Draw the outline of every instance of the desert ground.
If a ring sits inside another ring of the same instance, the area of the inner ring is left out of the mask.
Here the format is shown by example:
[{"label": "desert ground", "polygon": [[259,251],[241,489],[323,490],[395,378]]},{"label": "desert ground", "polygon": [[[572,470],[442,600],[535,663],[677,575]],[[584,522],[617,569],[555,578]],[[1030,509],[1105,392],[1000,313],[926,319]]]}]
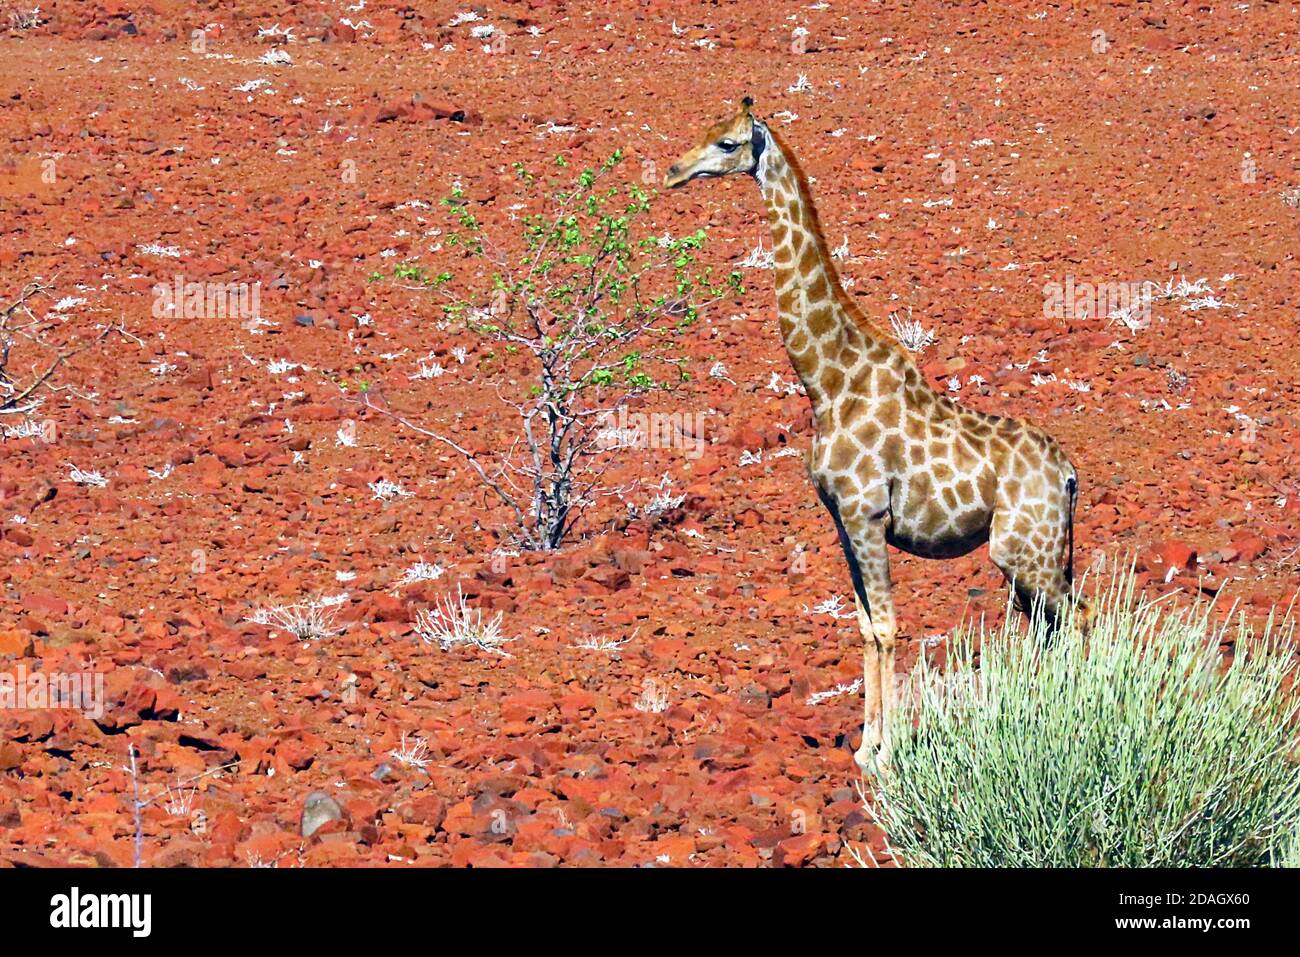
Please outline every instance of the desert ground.
[{"label": "desert ground", "polygon": [[[876,322],[913,320],[925,379],[975,409],[1034,420],[1059,439],[1080,473],[1076,569],[1096,575],[1132,559],[1150,591],[1212,596],[1258,620],[1293,597],[1300,561],[1298,452],[1300,113],[1294,62],[1300,19],[1293,3],[681,3],[120,2],[21,1],[0,12],[0,303],[25,302],[47,345],[17,338],[9,372],[27,375],[69,351],[45,389],[0,417],[0,668],[9,675],[102,673],[103,709],[0,708],[0,861],[13,866],[841,866],[882,845],[859,795],[861,643],[845,561],[803,465],[812,424],[778,334],[763,206],[751,179],[736,176],[658,192],[667,165],[748,94],[807,171],[847,291]],[[410,422],[479,450],[508,448],[518,427],[505,398],[527,388],[527,368],[444,315],[438,295],[395,277],[395,267],[458,270],[442,200],[456,189],[500,249],[518,253],[524,187],[512,166],[593,168],[617,149],[626,157],[613,176],[649,185],[653,234],[707,234],[700,262],[743,275],[744,291],[708,307],[680,341],[689,378],[635,400],[631,411],[689,423],[691,439],[611,453],[608,495],[558,552],[510,548],[503,510],[456,451],[364,406],[375,395]],[[893,555],[903,666],[942,652],[955,628],[1006,613],[1007,589],[983,549],[948,562]],[[500,620],[504,654],[423,641],[416,619],[459,590],[471,607]],[[257,316],[157,307],[175,282],[258,290]],[[267,609],[324,600],[335,633],[306,641],[267,621]],[[1145,315],[1097,302],[1100,288],[1154,290]],[[306,804],[326,823],[304,838]]]}]

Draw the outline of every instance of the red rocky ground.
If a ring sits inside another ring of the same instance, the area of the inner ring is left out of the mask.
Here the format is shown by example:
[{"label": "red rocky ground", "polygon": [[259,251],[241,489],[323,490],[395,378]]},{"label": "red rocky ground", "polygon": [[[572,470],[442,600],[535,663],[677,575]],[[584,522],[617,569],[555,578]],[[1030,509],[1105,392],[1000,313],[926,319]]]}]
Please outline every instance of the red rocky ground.
[{"label": "red rocky ground", "polygon": [[[850,590],[842,558],[797,457],[773,454],[810,441],[804,401],[768,389],[771,373],[793,380],[777,333],[769,272],[747,270],[745,295],[712,311],[695,331],[690,386],[645,408],[710,413],[705,455],[650,449],[623,463],[621,478],[669,474],[686,501],[663,525],[589,537],[558,555],[489,560],[497,514],[454,456],[355,408],[335,382],[365,376],[419,421],[488,447],[508,437],[493,387],[512,371],[453,329],[438,330],[436,301],[366,277],[406,259],[437,267],[438,200],[459,179],[490,232],[510,245],[515,159],[536,165],[562,150],[579,166],[626,148],[631,170],[668,161],[746,92],[781,130],[811,176],[832,245],[848,238],[851,293],[876,318],[906,305],[938,338],[920,360],[930,380],[981,409],[1035,418],[1057,434],[1080,470],[1079,565],[1134,549],[1151,580],[1221,592],[1257,615],[1292,594],[1298,562],[1296,208],[1282,197],[1299,183],[1295,5],[1134,3],[1097,11],[1070,4],[762,4],[529,4],[257,3],[42,3],[39,23],[1,38],[0,285],[6,302],[38,276],[52,283],[68,330],[120,319],[138,340],[114,336],[63,371],[78,392],[50,395],[33,416],[56,431],[1,443],[0,667],[105,671],[110,709],[97,721],[71,711],[0,712],[0,861],[127,866],[134,856],[127,743],[137,746],[145,797],[206,770],[188,812],[144,811],[144,864],[836,865],[873,834],[855,796],[856,695],[807,700],[860,674],[856,627],[806,609]],[[896,558],[897,593],[909,664],[924,640],[1004,603],[983,551],[948,564]],[[753,183],[739,179],[693,184],[656,202],[657,229],[709,232],[708,262],[727,268],[767,236]],[[1219,308],[1185,309],[1192,299],[1156,301],[1151,327],[1132,332],[1106,317],[1044,317],[1044,285],[1205,278]],[[413,615],[460,582],[474,604],[502,612],[513,658],[441,651],[412,635]],[[180,274],[193,281],[262,283],[262,330],[232,320],[154,318],[151,287]],[[344,635],[306,644],[246,620],[258,607],[346,591]],[[310,791],[333,794],[346,816],[304,841],[298,817]],[[403,735],[428,741],[428,767],[405,767],[389,756]],[[395,582],[418,558],[447,567],[443,579],[401,589]],[[385,505],[366,486],[383,477],[414,495]],[[634,708],[649,681],[668,691],[661,714]],[[408,378],[431,349],[449,371],[438,380]],[[615,654],[574,648],[584,636],[628,640]],[[102,489],[70,481],[69,465],[104,474]],[[505,35],[504,46],[470,34],[485,24]],[[286,66],[256,62],[272,48],[289,53]],[[356,447],[335,441],[351,419]],[[256,35],[276,23],[295,39]],[[731,381],[706,374],[720,360]]]}]

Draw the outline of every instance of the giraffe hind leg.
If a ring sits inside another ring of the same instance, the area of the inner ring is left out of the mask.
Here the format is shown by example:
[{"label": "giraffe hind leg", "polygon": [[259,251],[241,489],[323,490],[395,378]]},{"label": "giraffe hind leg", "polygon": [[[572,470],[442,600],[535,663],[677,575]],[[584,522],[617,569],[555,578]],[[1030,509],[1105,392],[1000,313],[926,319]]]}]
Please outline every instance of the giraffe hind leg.
[{"label": "giraffe hind leg", "polygon": [[1011,584],[1015,593],[1017,606],[1026,616],[1041,614],[1046,618],[1049,635],[1054,635],[1059,628],[1062,614],[1074,599],[1067,562],[1068,532],[1063,516],[1030,514],[1028,510],[1014,512],[998,509],[990,527],[989,556]]}]

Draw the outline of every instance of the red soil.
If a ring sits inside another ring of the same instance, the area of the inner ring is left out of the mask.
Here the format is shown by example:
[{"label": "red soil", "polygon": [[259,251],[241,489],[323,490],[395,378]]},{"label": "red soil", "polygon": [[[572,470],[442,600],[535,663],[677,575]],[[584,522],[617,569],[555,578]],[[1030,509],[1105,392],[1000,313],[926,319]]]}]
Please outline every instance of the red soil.
[{"label": "red soil", "polygon": [[[334,380],[366,378],[415,419],[488,449],[509,439],[494,388],[517,373],[455,329],[438,330],[436,299],[366,277],[408,259],[439,267],[437,201],[459,179],[493,237],[517,244],[515,159],[537,167],[562,150],[579,166],[625,148],[631,177],[649,160],[662,168],[746,92],[779,127],[811,177],[831,244],[848,237],[850,293],[876,318],[905,306],[938,337],[920,362],[938,388],[956,377],[970,406],[1039,420],[1061,440],[1081,474],[1078,566],[1135,549],[1154,582],[1222,590],[1256,615],[1290,596],[1298,563],[1296,210],[1281,197],[1297,184],[1296,18],[1290,4],[1136,4],[1098,12],[1054,4],[852,6],[607,4],[490,4],[478,22],[448,27],[457,4],[236,2],[197,18],[190,3],[41,3],[44,24],[1,38],[0,289],[6,302],[37,276],[68,298],[67,329],[120,319],[139,342],[117,336],[75,359],[34,417],[56,432],[0,443],[0,670],[104,671],[109,710],[97,721],[72,711],[0,711],[0,861],[125,866],[134,858],[127,743],[137,746],[144,796],[209,769],[187,815],[153,803],[143,813],[145,864],[843,864],[851,845],[876,841],[854,792],[859,698],[807,699],[860,676],[857,626],[805,610],[850,589],[843,560],[798,456],[772,454],[810,441],[805,401],[766,388],[772,373],[793,380],[776,328],[770,272],[746,271],[744,297],[709,313],[690,339],[692,383],[641,409],[710,413],[706,454],[646,449],[620,464],[619,479],[670,474],[687,500],[661,527],[589,536],[560,554],[490,559],[500,514],[452,454],[355,407]],[[905,664],[964,617],[1002,614],[1003,586],[982,551],[953,563],[895,557]],[[709,232],[708,262],[728,268],[767,236],[754,184],[739,178],[695,183],[656,202],[657,228]],[[1156,301],[1151,327],[1132,332],[1105,317],[1044,317],[1044,285],[1205,278],[1223,308],[1182,309],[1190,300]],[[412,618],[459,581],[474,604],[502,612],[513,658],[443,651],[412,635]],[[154,318],[152,288],[180,274],[193,281],[262,283],[259,333],[232,319]],[[344,635],[306,644],[245,620],[259,607],[346,591]],[[304,841],[299,810],[317,789],[337,797],[347,816]],[[294,32],[290,66],[255,63],[273,44],[256,32],[275,23]],[[427,768],[404,767],[389,755],[403,735],[428,741]],[[419,558],[448,568],[442,580],[400,589],[395,582]],[[366,486],[384,477],[414,495],[385,505]],[[661,714],[634,708],[649,681],[668,692]],[[431,349],[448,371],[438,380],[408,378]],[[486,23],[508,35],[494,53],[468,31]],[[614,654],[573,648],[592,636],[628,641]],[[69,465],[104,473],[103,489],[70,482]],[[212,22],[205,57],[188,38]],[[791,50],[794,27],[807,28],[806,53]],[[151,242],[178,249],[175,259],[140,249]],[[762,448],[762,463],[739,466],[740,453]],[[356,447],[335,442],[351,419]],[[708,377],[718,360],[734,382]]]}]

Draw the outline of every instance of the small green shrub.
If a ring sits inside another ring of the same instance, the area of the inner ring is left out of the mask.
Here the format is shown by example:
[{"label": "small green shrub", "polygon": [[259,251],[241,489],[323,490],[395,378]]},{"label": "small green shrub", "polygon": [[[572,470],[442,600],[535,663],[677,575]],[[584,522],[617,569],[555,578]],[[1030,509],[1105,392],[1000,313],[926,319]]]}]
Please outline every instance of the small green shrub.
[{"label": "small green shrub", "polygon": [[[513,164],[522,186],[508,226],[487,231],[473,212],[479,207],[457,183],[443,202],[453,227],[443,235],[441,261],[436,269],[409,262],[394,266],[393,277],[402,287],[442,295],[443,326],[461,333],[465,350],[477,345],[483,362],[504,352],[507,372],[489,386],[505,407],[506,434],[480,435],[472,442],[423,429],[367,396],[365,404],[457,452],[504,509],[503,537],[522,550],[557,550],[573,538],[581,520],[601,502],[622,497],[623,487],[610,481],[609,470],[623,448],[618,415],[641,396],[678,389],[689,380],[689,335],[705,308],[742,294],[741,274],[733,269],[724,279],[696,261],[707,240],[703,229],[681,236],[651,232],[652,194],[635,181],[614,181],[624,153],[616,151],[596,169],[584,169],[565,184]],[[557,155],[556,170],[570,179],[570,161]]]},{"label": "small green shrub", "polygon": [[[1072,619],[1050,641],[1040,621],[1021,636],[1014,618],[994,633],[956,636],[943,672],[921,660],[893,715],[893,766],[866,804],[897,858],[907,866],[974,867],[1236,867],[1295,862],[1300,796],[1291,622],[1279,627],[1271,617],[1261,635],[1251,634],[1244,620],[1215,624],[1205,603],[1180,609],[1136,595],[1131,571],[1116,576],[1096,600],[1091,632],[1086,637]],[[1217,647],[1225,640],[1235,640],[1233,662],[1222,662]]]}]

